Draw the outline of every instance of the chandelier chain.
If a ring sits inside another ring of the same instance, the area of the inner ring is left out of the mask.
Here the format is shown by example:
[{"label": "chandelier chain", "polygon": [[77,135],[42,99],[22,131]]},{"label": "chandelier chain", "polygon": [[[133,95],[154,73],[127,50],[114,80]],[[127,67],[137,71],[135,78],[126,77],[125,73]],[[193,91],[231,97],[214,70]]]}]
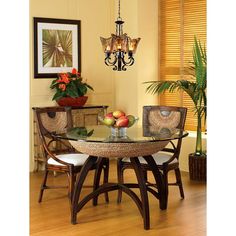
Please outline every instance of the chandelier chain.
[{"label": "chandelier chain", "polygon": [[119,0],[118,5],[118,19],[121,19],[120,14],[120,0]]}]

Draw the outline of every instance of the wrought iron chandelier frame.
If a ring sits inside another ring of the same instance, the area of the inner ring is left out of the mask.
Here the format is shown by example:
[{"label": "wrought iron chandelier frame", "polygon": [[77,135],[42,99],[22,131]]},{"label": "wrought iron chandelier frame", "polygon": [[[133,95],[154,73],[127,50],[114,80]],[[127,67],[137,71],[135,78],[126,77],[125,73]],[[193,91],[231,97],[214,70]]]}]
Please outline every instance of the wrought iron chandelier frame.
[{"label": "wrought iron chandelier frame", "polygon": [[123,24],[124,22],[120,16],[120,0],[119,0],[118,9],[118,17],[116,21],[115,20],[116,26],[116,34],[111,34],[111,38],[106,38],[100,37],[105,55],[105,59],[104,61],[107,66],[113,66],[113,70],[118,71],[126,71],[126,67],[128,66],[132,66],[133,65],[135,61],[133,55],[136,51],[140,38],[135,39],[131,39],[127,34],[123,34]]}]

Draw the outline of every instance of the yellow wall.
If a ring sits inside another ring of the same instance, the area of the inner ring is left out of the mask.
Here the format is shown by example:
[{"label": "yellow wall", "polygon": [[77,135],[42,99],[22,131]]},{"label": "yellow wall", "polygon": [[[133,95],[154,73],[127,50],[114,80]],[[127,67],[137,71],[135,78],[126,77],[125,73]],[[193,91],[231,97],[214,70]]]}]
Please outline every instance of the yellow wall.
[{"label": "yellow wall", "polygon": [[[135,38],[140,37],[141,39],[135,55],[135,62],[133,66],[127,67],[127,71],[123,72],[115,72],[115,81],[116,107],[123,109],[129,113],[137,115],[140,119],[140,124],[142,121],[142,109],[143,105],[148,105],[157,104],[157,97],[145,93],[145,86],[142,82],[149,80],[156,80],[158,75],[157,67],[158,61],[157,35],[158,23],[157,10],[158,5],[156,0],[148,0],[148,5],[146,0],[131,0],[127,1],[122,1],[121,16],[124,21],[125,21],[123,29],[124,33],[127,33],[130,37]],[[115,12],[117,12],[117,7],[115,7]]]},{"label": "yellow wall", "polygon": [[[89,92],[89,97],[88,104],[106,104],[112,107],[114,102],[113,81],[114,73],[106,67],[104,65],[104,55],[103,55],[99,37],[102,35],[109,35],[111,30],[111,5],[109,0],[101,0],[97,1],[91,0],[49,0],[51,1],[43,0],[30,0],[30,31],[32,36],[33,17],[45,17],[52,18],[75,19],[81,20],[81,46],[82,76],[88,80],[88,83],[94,87],[95,92]],[[30,36],[31,42],[31,87],[31,106],[46,105],[51,105],[55,104],[51,100],[53,93],[49,88],[52,79],[33,79],[33,40]]]},{"label": "yellow wall", "polygon": [[[112,7],[112,1],[108,0],[101,0],[97,1],[93,0],[43,0],[30,0],[30,71],[30,107],[55,105],[55,102],[51,101],[53,93],[49,88],[52,79],[34,79],[33,72],[33,17],[37,17],[56,18],[81,20],[81,52],[82,72],[82,76],[87,79],[88,83],[92,85],[94,89],[94,92],[88,92],[89,98],[87,104],[102,105],[108,105],[109,109],[113,109],[115,100],[114,85],[114,74],[112,70],[104,65],[104,56],[99,37],[102,36],[109,36],[114,27],[113,22],[114,21],[113,17],[114,11]],[[32,158],[33,154],[32,141],[33,137],[32,130],[32,110],[30,115],[31,124],[30,165],[30,169],[33,170],[33,163]]]},{"label": "yellow wall", "polygon": [[[104,57],[99,38],[100,36],[107,37],[112,33],[115,33],[115,21],[117,17],[117,1],[113,0],[39,0],[30,0],[30,57],[31,67],[30,90],[30,101],[31,107],[36,106],[40,106],[55,105],[51,100],[53,93],[49,88],[52,79],[33,79],[33,29],[33,17],[43,17],[81,20],[81,42],[82,48],[81,52],[82,70],[82,76],[87,79],[89,84],[93,86],[95,91],[89,93],[89,97],[88,104],[101,105],[109,105],[109,110],[122,109],[128,113],[140,117],[139,125],[142,121],[142,109],[143,105],[152,105],[157,104],[157,96],[150,95],[145,93],[145,88],[144,81],[155,80],[158,78],[158,1],[154,0],[133,0],[121,1],[121,16],[124,21],[123,31],[133,38],[142,37],[135,55],[135,64],[127,68],[127,72],[115,72],[110,68],[104,65]],[[188,154],[194,152],[195,144],[195,138],[191,136],[184,139],[181,155],[180,166],[182,170],[188,171]],[[33,167],[32,158],[32,142],[31,145],[31,171]],[[32,125],[32,112],[31,114],[31,127]],[[33,136],[31,128],[31,141]]]},{"label": "yellow wall", "polygon": [[[129,113],[137,115],[139,118],[139,126],[142,122],[142,107],[145,105],[158,105],[158,100],[156,95],[145,94],[146,85],[142,82],[153,80],[157,80],[158,76],[158,8],[158,1],[154,0],[130,0],[128,1],[122,1],[121,17],[125,22],[123,31],[133,38],[141,37],[141,40],[139,44],[138,49],[135,55],[135,63],[132,67],[128,67],[126,72],[115,72],[115,104],[116,108],[120,108]],[[180,157],[180,169],[184,171],[188,171],[188,154],[195,152],[196,133],[194,132],[187,137],[183,139]],[[203,148],[206,149],[206,137],[203,135]],[[115,6],[115,15],[118,9]]]}]

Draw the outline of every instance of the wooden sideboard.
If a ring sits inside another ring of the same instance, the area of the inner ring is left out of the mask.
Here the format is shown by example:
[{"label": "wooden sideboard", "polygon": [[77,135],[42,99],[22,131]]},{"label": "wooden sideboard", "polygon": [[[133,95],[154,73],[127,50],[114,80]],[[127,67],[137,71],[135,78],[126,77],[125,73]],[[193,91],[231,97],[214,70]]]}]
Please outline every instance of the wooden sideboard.
[{"label": "wooden sideboard", "polygon": [[[72,114],[74,127],[75,126],[97,125],[99,125],[98,115],[99,116],[104,116],[107,112],[107,110],[108,106],[94,106],[90,105],[92,106],[76,107],[72,107]],[[43,165],[45,161],[45,159],[42,145],[38,134],[38,130],[35,118],[35,113],[34,115],[33,134],[34,134],[33,145],[33,149],[34,157],[33,155],[34,163],[34,171],[38,171],[39,169],[39,165]],[[61,149],[57,145],[56,149]],[[33,111],[36,107],[32,107]]]}]

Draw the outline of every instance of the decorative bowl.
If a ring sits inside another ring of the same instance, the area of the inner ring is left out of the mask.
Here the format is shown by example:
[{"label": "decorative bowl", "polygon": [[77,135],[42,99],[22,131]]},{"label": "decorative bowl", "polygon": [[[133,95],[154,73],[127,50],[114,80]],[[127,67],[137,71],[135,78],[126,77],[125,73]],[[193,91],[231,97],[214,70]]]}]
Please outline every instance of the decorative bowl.
[{"label": "decorative bowl", "polygon": [[75,98],[69,97],[63,97],[57,101],[58,105],[63,106],[79,107],[80,107],[84,106],[88,98],[88,96],[83,96]]},{"label": "decorative bowl", "polygon": [[126,134],[127,128],[131,127],[137,122],[139,118],[132,115],[128,115],[126,116],[124,112],[120,111],[115,111],[117,112],[111,112],[107,114],[103,117],[98,116],[99,121],[106,126],[110,128],[111,128],[111,135],[117,137],[122,137],[126,136]]}]

